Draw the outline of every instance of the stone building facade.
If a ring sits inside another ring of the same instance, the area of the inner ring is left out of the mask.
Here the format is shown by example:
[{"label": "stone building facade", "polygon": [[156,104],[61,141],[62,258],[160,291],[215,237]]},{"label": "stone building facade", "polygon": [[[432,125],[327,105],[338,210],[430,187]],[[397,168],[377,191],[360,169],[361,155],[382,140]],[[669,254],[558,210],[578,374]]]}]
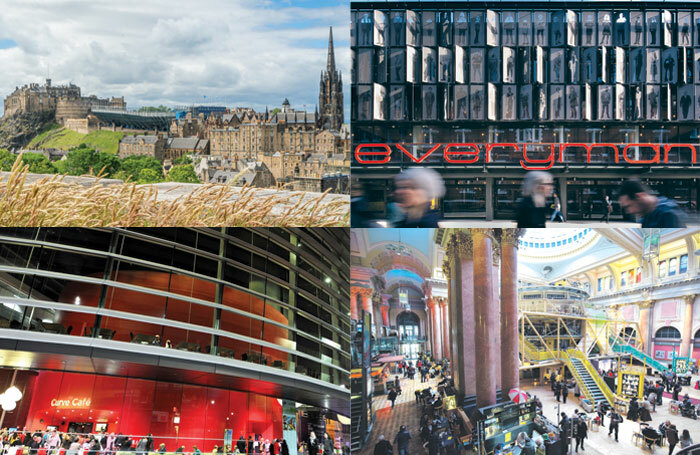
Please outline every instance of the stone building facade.
[{"label": "stone building facade", "polygon": [[342,73],[336,69],[334,54],[332,27],[329,34],[327,65],[325,72],[321,72],[319,102],[320,126],[329,130],[339,131],[344,122],[343,94],[342,87]]},{"label": "stone building facade", "polygon": [[51,79],[47,79],[44,85],[32,83],[19,87],[4,100],[4,118],[20,113],[38,113],[55,112],[57,123],[64,124],[66,119],[86,118],[91,109],[103,109],[126,110],[126,103],[123,97],[99,98],[94,95],[82,96],[80,87],[74,84],[53,86]]}]

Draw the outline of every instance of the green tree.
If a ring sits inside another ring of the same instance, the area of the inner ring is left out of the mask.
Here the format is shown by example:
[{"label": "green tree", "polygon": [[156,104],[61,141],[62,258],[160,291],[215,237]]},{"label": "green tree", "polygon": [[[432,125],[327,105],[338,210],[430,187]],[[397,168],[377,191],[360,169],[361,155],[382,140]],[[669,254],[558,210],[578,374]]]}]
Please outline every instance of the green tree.
[{"label": "green tree", "polygon": [[173,166],[169,172],[167,177],[167,181],[171,182],[190,183],[200,183],[192,165],[187,164],[185,165],[177,165]]},{"label": "green tree", "polygon": [[182,156],[174,159],[173,162],[174,165],[192,164],[192,156],[190,155],[184,155]]},{"label": "green tree", "polygon": [[142,184],[158,183],[162,181],[162,172],[160,175],[154,170],[150,168],[145,168],[140,171],[138,176],[137,183]]},{"label": "green tree", "polygon": [[0,170],[5,171],[10,171],[17,158],[17,155],[15,155],[9,151],[5,149],[0,149]]},{"label": "green tree", "polygon": [[98,152],[93,149],[85,147],[81,146],[71,151],[67,154],[65,166],[65,173],[72,175],[83,175],[91,173],[95,175],[101,172],[105,176],[109,177],[115,174],[119,169],[119,160],[116,155],[106,152]]},{"label": "green tree", "polygon": [[282,110],[279,108],[275,108],[269,113],[271,117],[280,112]]},{"label": "green tree", "polygon": [[143,155],[132,155],[120,160],[120,173],[122,172],[126,174],[122,179],[126,179],[129,175],[132,181],[138,180],[140,177],[140,172],[145,169],[150,169],[154,171],[157,177],[162,180],[163,176],[163,171],[161,162],[154,157]]},{"label": "green tree", "polygon": [[22,156],[22,163],[29,165],[29,173],[42,174],[52,174],[57,173],[57,170],[53,163],[44,155],[40,153],[24,153]]}]

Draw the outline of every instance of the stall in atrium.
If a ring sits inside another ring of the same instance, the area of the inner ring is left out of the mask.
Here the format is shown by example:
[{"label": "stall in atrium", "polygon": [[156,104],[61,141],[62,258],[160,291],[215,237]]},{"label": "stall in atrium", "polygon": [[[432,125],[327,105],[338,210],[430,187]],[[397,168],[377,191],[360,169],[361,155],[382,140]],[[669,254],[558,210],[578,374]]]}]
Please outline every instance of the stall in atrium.
[{"label": "stall in atrium", "polygon": [[442,454],[463,453],[540,453],[637,454],[654,448],[666,454],[676,438],[675,454],[692,441],[700,444],[700,426],[694,418],[700,410],[698,364],[700,356],[700,229],[582,229],[355,229],[351,230],[352,406],[353,449],[362,454],[384,454],[391,443],[393,452]]}]

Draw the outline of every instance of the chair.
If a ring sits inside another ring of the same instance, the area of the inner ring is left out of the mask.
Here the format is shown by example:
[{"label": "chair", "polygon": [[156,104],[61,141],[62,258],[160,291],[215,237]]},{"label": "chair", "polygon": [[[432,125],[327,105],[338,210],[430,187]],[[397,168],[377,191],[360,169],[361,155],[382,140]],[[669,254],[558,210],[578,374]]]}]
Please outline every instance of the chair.
[{"label": "chair", "polygon": [[635,445],[636,446],[640,446],[642,443],[643,445],[644,437],[641,433],[637,432],[634,432],[632,436],[632,441]]},{"label": "chair", "polygon": [[69,334],[72,329],[72,326],[67,329],[61,324],[53,323],[43,323],[43,322],[39,324],[45,333],[49,333],[60,334]]},{"label": "chair", "polygon": [[[114,330],[102,328],[98,328],[100,329],[97,329],[97,333],[96,338],[111,340],[113,339],[116,333]],[[91,337],[93,337],[94,329],[95,328],[88,328],[86,332],[86,336]]]},{"label": "chair", "polygon": [[223,347],[219,347],[218,350],[218,355],[222,357],[231,358],[235,358],[235,351],[232,349]]},{"label": "chair", "polygon": [[273,367],[278,368],[286,369],[286,363],[280,360],[274,360],[272,364]]}]

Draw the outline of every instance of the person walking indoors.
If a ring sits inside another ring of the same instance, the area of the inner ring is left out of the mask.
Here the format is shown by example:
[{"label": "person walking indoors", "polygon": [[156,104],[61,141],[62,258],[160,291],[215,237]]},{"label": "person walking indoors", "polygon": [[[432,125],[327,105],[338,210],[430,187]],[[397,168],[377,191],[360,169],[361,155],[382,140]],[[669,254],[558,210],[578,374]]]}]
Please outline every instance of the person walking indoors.
[{"label": "person walking indoors", "polygon": [[411,439],[411,435],[407,429],[406,425],[401,425],[399,431],[394,439],[394,443],[397,444],[398,454],[396,455],[409,455],[409,444]]},{"label": "person walking indoors", "polygon": [[614,431],[615,437],[616,442],[619,442],[618,438],[619,428],[619,424],[622,420],[621,416],[617,412],[615,409],[612,409],[609,415],[610,419],[610,423],[608,436],[611,436]]},{"label": "person walking indoors", "polygon": [[392,388],[389,392],[388,397],[388,398],[391,403],[391,409],[393,410],[395,405],[395,401],[397,397],[397,393],[395,389]]},{"label": "person walking indoors", "polygon": [[375,445],[374,451],[374,455],[393,455],[393,448],[390,442],[386,440],[384,434],[378,436],[378,441]]},{"label": "person walking indoors", "polygon": [[669,455],[672,455],[675,447],[679,441],[679,437],[678,432],[676,426],[670,423],[670,421],[666,421],[666,429],[665,436],[667,440],[669,447]]},{"label": "person walking indoors", "polygon": [[690,446],[693,445],[693,441],[687,429],[683,429],[682,435],[680,439],[680,444],[682,449]]},{"label": "person walking indoors", "polygon": [[584,445],[584,441],[587,437],[587,431],[588,427],[586,421],[581,418],[578,418],[576,424],[574,431],[575,431],[575,435],[576,443],[575,452],[578,453],[578,449],[580,445],[581,450],[585,450]]},{"label": "person walking indoors", "polygon": [[567,383],[566,382],[562,382],[561,385],[561,394],[563,399],[563,403],[567,403],[568,389]]}]

